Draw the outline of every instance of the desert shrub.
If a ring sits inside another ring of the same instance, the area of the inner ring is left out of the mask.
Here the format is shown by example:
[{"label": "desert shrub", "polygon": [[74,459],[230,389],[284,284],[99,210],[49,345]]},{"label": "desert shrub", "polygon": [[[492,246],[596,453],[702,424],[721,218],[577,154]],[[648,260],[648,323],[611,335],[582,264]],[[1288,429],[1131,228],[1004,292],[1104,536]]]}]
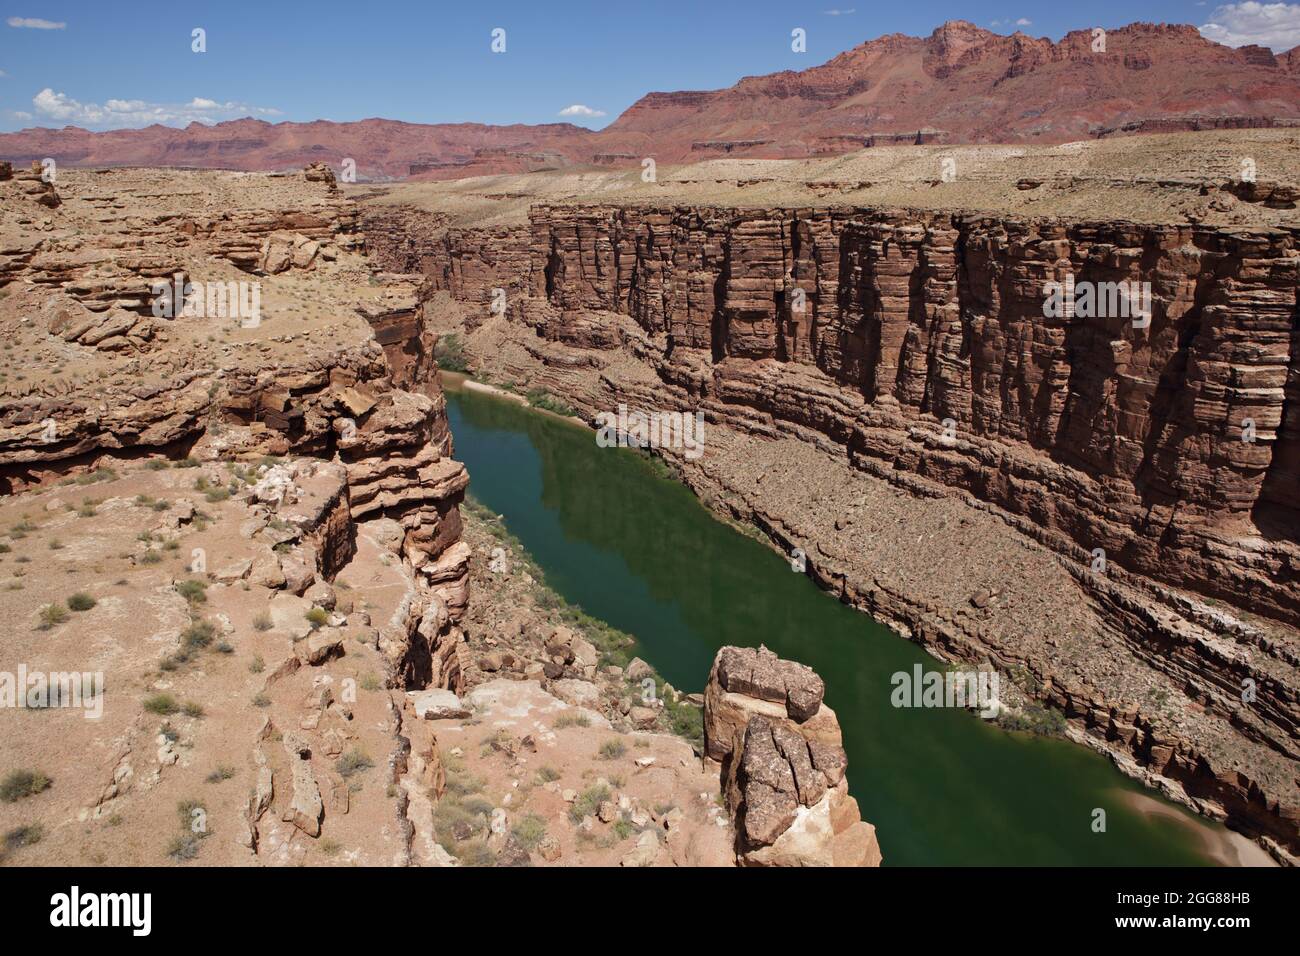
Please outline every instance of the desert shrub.
[{"label": "desert shrub", "polygon": [[609,799],[611,792],[608,786],[602,785],[596,785],[583,791],[570,807],[569,812],[570,819],[575,823],[579,823],[586,816],[594,814],[598,809],[600,805]]},{"label": "desert shrub", "polygon": [[40,793],[51,785],[51,780],[42,772],[22,769],[10,772],[0,783],[0,800],[9,803]]},{"label": "desert shrub", "polygon": [[214,640],[216,633],[215,625],[206,620],[198,620],[191,623],[181,634],[182,647],[191,650],[208,646]]},{"label": "desert shrub", "polygon": [[529,813],[512,826],[512,834],[524,849],[528,851],[534,850],[546,835],[546,820],[535,813]]},{"label": "desert shrub", "polygon": [[358,747],[354,747],[338,759],[335,766],[337,772],[346,779],[356,774],[373,767],[373,762],[365,752]]},{"label": "desert shrub", "polygon": [[589,727],[591,722],[587,715],[580,713],[566,711],[558,716],[554,721],[553,728],[557,730],[572,727]]},{"label": "desert shrub", "polygon": [[3,839],[3,853],[0,853],[0,857],[9,852],[39,843],[43,837],[44,833],[43,828],[38,824],[30,824],[17,827],[6,832]]},{"label": "desert shrub", "polygon": [[323,609],[318,607],[313,607],[303,615],[314,630],[326,624],[329,619],[329,613]]},{"label": "desert shrub", "polygon": [[579,414],[573,407],[544,390],[534,389],[528,392],[526,396],[529,402],[533,407],[570,417],[575,417]]},{"label": "desert shrub", "polygon": [[600,748],[599,753],[601,759],[617,759],[622,757],[626,754],[627,750],[626,744],[621,740],[617,739],[610,739],[603,743]]},{"label": "desert shrub", "polygon": [[206,602],[206,583],[196,580],[190,579],[175,583],[175,590],[191,604],[200,604]]},{"label": "desert shrub", "polygon": [[268,612],[262,611],[253,618],[252,625],[256,631],[263,632],[271,630],[273,626],[273,620]]},{"label": "desert shrub", "polygon": [[67,621],[70,615],[64,606],[51,603],[43,606],[38,613],[39,619],[38,630],[48,630]]},{"label": "desert shrub", "polygon": [[180,705],[171,694],[159,693],[146,698],[143,704],[146,711],[159,715],[168,716],[177,713],[180,709]]},{"label": "desert shrub", "polygon": [[435,347],[435,357],[439,368],[450,371],[465,373],[468,369],[468,362],[464,354],[463,342],[458,334],[452,333],[444,335],[439,338]]}]

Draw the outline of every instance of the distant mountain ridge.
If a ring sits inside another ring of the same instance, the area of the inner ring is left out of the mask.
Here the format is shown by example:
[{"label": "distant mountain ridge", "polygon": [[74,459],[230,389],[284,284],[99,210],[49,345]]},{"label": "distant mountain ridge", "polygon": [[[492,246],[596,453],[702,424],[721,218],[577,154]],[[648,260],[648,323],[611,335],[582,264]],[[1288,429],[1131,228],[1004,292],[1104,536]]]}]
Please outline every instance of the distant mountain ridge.
[{"label": "distant mountain ridge", "polygon": [[1073,31],[1058,42],[1019,33],[1004,36],[963,21],[949,21],[924,38],[892,33],[864,43],[817,67],[743,78],[732,87],[713,91],[652,92],[641,98],[604,130],[592,131],[566,123],[536,125],[416,124],[378,118],[351,122],[270,123],[247,118],[214,125],[96,132],[70,127],[0,134],[0,159],[22,162],[49,156],[65,164],[95,166],[135,165],[277,170],[353,158],[362,179],[403,177],[450,178],[587,164],[636,167],[645,156],[667,164],[727,155],[776,159],[828,155],[888,142],[1063,142],[1114,133],[1208,127],[1300,124],[1300,46],[1279,55],[1257,45],[1233,49],[1210,41],[1189,25],[1136,23],[1095,36],[1092,30]]}]

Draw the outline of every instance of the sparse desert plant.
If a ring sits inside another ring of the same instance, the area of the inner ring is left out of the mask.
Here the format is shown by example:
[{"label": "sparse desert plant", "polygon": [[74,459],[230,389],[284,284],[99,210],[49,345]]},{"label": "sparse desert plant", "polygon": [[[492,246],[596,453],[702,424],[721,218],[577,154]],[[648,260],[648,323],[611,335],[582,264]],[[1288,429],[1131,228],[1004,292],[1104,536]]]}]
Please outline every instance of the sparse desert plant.
[{"label": "sparse desert plant", "polygon": [[168,716],[177,713],[180,709],[180,705],[171,694],[159,693],[146,698],[143,704],[146,711],[159,715]]},{"label": "sparse desert plant", "polygon": [[543,784],[556,781],[560,779],[561,775],[559,771],[548,765],[546,765],[538,769],[536,776],[538,783]]},{"label": "sparse desert plant", "polygon": [[264,693],[259,693],[253,698],[252,702],[256,707],[263,708],[268,707],[271,702],[270,698]]},{"label": "sparse desert plant", "polygon": [[182,647],[188,650],[192,650],[208,646],[216,636],[216,626],[206,620],[198,620],[192,622],[181,634]]},{"label": "sparse desert plant", "polygon": [[616,739],[611,739],[604,742],[601,746],[599,752],[600,758],[608,760],[621,758],[626,754],[627,750],[626,744],[622,740]]},{"label": "sparse desert plant", "polygon": [[533,851],[546,835],[546,820],[535,813],[529,813],[512,826],[512,833],[515,838],[526,851]]},{"label": "sparse desert plant", "polygon": [[557,717],[553,725],[556,730],[572,727],[589,727],[591,722],[589,717],[584,714],[565,711]]},{"label": "sparse desert plant", "polygon": [[10,772],[0,783],[0,800],[9,803],[40,793],[51,785],[51,780],[42,772],[22,769]]},{"label": "sparse desert plant", "polygon": [[21,848],[39,843],[43,837],[44,833],[43,828],[38,824],[28,824],[14,828],[6,832],[3,839],[3,851],[0,856]]},{"label": "sparse desert plant", "polygon": [[367,691],[376,691],[382,689],[382,684],[373,672],[368,672],[361,676],[359,683],[360,688]]},{"label": "sparse desert plant", "polygon": [[222,782],[235,776],[235,768],[227,765],[220,765],[209,773],[206,778],[206,782],[213,784]]},{"label": "sparse desert plant", "polygon": [[261,673],[265,668],[265,661],[259,653],[253,657],[248,666],[249,671],[254,674]]},{"label": "sparse desert plant", "polygon": [[373,762],[365,752],[360,747],[354,747],[336,761],[335,770],[346,779],[373,767]]},{"label": "sparse desert plant", "polygon": [[175,583],[175,590],[191,604],[206,603],[206,583],[197,580],[189,579]]},{"label": "sparse desert plant", "polygon": [[83,592],[76,592],[67,599],[67,605],[72,611],[79,612],[88,611],[96,606],[96,599],[89,595]]},{"label": "sparse desert plant", "polygon": [[205,713],[204,708],[199,704],[195,702],[186,702],[182,708],[185,715],[192,718],[198,719],[203,717]]},{"label": "sparse desert plant", "polygon": [[570,807],[569,812],[570,819],[575,823],[579,823],[586,816],[594,814],[602,804],[609,799],[611,792],[608,786],[601,784],[585,789]]},{"label": "sparse desert plant", "polygon": [[160,563],[162,560],[162,556],[157,550],[149,550],[144,553],[140,559],[142,564],[151,565]]},{"label": "sparse desert plant", "polygon": [[440,337],[435,347],[435,357],[439,368],[449,371],[464,372],[468,370],[468,363],[464,353],[463,342],[458,334],[450,333]]},{"label": "sparse desert plant", "polygon": [[613,824],[612,831],[617,840],[621,841],[627,838],[634,832],[635,828],[631,822],[625,818],[621,817]]},{"label": "sparse desert plant", "polygon": [[273,626],[273,620],[268,612],[263,611],[257,614],[252,621],[252,626],[256,631],[263,632],[271,630]]},{"label": "sparse desert plant", "polygon": [[313,607],[303,615],[314,630],[326,624],[329,619],[329,613],[322,608],[318,607]]},{"label": "sparse desert plant", "polygon": [[64,606],[52,603],[43,606],[38,613],[39,621],[38,630],[48,630],[67,621],[70,615]]}]

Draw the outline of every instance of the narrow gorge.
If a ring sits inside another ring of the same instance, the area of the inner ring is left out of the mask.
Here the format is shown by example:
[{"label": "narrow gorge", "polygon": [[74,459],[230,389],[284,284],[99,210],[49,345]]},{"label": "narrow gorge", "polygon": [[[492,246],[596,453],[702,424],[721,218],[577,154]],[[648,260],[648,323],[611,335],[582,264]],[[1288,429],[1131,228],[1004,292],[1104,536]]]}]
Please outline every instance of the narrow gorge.
[{"label": "narrow gorge", "polygon": [[[364,204],[363,222],[386,269],[423,275],[422,299],[434,328],[461,336],[471,368],[482,379],[557,397],[589,421],[620,406],[704,412],[708,450],[698,461],[664,449],[684,480],[715,510],[757,527],[785,552],[798,548],[821,586],[949,660],[995,665],[1025,694],[1066,714],[1071,736],[1110,753],[1122,768],[1172,797],[1257,838],[1281,860],[1300,851],[1296,792],[1297,658],[1294,627],[1300,622],[1300,436],[1297,284],[1300,230],[1290,225],[1235,226],[826,205],[741,207],[647,201],[537,201],[480,229],[458,223],[451,192],[405,202],[401,189]],[[1150,321],[1044,315],[1044,288],[1071,277],[1081,283],[1150,283]]]}]

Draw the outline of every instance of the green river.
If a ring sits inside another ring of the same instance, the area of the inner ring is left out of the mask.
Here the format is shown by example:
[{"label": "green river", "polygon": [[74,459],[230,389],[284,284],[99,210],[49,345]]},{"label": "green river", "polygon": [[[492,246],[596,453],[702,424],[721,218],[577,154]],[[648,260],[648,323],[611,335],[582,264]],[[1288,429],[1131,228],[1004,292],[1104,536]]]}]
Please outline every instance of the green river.
[{"label": "green river", "polygon": [[[1189,865],[1211,863],[1205,847],[1222,842],[1224,831],[1173,805],[1145,801],[1160,812],[1141,812],[1143,788],[1122,775],[1102,756],[1067,741],[1008,733],[960,708],[896,709],[890,704],[891,675],[921,662],[927,669],[942,666],[922,649],[822,592],[773,550],[714,518],[682,484],[663,478],[651,462],[635,451],[597,447],[592,430],[493,396],[459,390],[449,381],[448,400],[456,457],[468,464],[472,495],[499,514],[544,570],[549,585],[572,603],[639,639],[638,653],[681,691],[702,691],[717,647],[760,644],[812,667],[826,680],[826,701],[840,716],[849,763],[848,780],[865,818],[876,826],[886,865]],[[1106,810],[1106,832],[1093,832],[1094,808]]]}]

